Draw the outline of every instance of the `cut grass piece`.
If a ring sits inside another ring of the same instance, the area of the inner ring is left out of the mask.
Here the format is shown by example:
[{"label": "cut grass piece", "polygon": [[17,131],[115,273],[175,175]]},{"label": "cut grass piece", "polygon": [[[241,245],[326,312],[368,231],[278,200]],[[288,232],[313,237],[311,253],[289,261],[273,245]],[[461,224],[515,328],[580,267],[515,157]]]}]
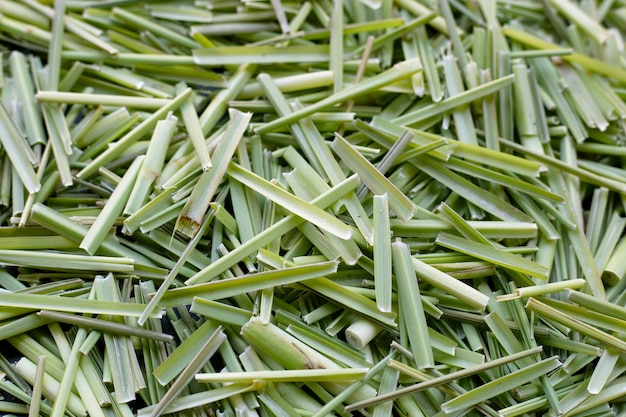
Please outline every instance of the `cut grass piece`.
[{"label": "cut grass piece", "polygon": [[144,155],[135,159],[107,201],[107,202],[83,239],[79,246],[90,254],[94,254],[97,250],[107,235],[125,206],[130,195],[137,176],[144,162]]},{"label": "cut grass piece", "polygon": [[161,299],[160,306],[173,306],[190,303],[195,296],[214,300],[231,297],[238,294],[294,283],[304,280],[331,274],[336,271],[337,262],[323,262],[325,263],[314,264],[251,274],[241,277],[235,277],[227,279],[173,289],[165,293]]},{"label": "cut grass piece", "polygon": [[545,318],[567,327],[591,338],[607,346],[622,352],[626,352],[626,343],[620,339],[592,326],[572,318],[568,315],[532,297],[528,299],[525,307],[528,309]]},{"label": "cut grass piece", "polygon": [[192,193],[178,217],[177,226],[176,228],[191,238],[195,235],[225,173],[232,157],[243,135],[253,114],[232,111],[229,126],[214,153],[213,158],[216,162],[215,166],[209,171],[204,172],[196,184]]},{"label": "cut grass piece", "polygon": [[353,87],[349,87],[336,94],[330,96],[310,106],[301,109],[261,126],[256,129],[256,133],[261,134],[270,132],[282,126],[287,125],[296,121],[303,117],[309,116],[316,112],[325,108],[348,100],[378,89],[381,87],[406,78],[421,70],[421,65],[417,59],[397,63],[388,70],[362,82]]},{"label": "cut grass piece", "polygon": [[228,175],[233,178],[268,198],[277,204],[285,208],[291,213],[300,217],[342,239],[349,239],[352,235],[352,229],[347,225],[332,215],[319,208],[296,197],[277,186],[244,169],[235,163],[231,163],[228,168]]},{"label": "cut grass piece", "polygon": [[416,273],[420,278],[434,287],[454,296],[460,301],[472,307],[483,311],[486,307],[489,301],[489,297],[465,283],[454,278],[448,274],[444,273],[420,260],[413,257],[411,260],[413,267]]},{"label": "cut grass piece", "polygon": [[487,261],[499,266],[544,280],[548,278],[548,271],[546,267],[523,257],[505,252],[499,249],[441,232],[437,237],[435,241],[438,245]]},{"label": "cut grass piece", "polygon": [[505,365],[510,362],[514,362],[523,358],[534,355],[542,351],[542,347],[538,347],[491,360],[483,364],[457,371],[444,376],[438,377],[393,391],[388,393],[383,394],[362,402],[352,404],[346,407],[346,411],[350,411],[368,407],[372,405],[388,401],[434,387],[441,385],[500,366]]},{"label": "cut grass piece", "polygon": [[414,203],[383,175],[347,141],[339,135],[336,135],[331,147],[341,159],[353,172],[357,173],[363,182],[376,194],[388,194],[389,206],[396,214],[400,218],[405,221],[411,219],[417,210]]},{"label": "cut grass piece", "polygon": [[[143,310],[143,305],[132,303],[121,303],[66,297],[61,297],[48,295],[32,294],[6,293],[0,293],[0,305],[6,307],[16,307],[35,310],[39,310],[43,307],[48,310],[76,313],[105,314],[138,317]],[[152,316],[159,318],[163,313],[158,312]]]},{"label": "cut grass piece", "polygon": [[415,361],[419,369],[434,368],[434,360],[425,316],[421,301],[421,297],[412,261],[410,250],[408,246],[400,241],[392,243],[393,264],[399,298],[399,309],[401,313],[406,321],[404,324],[407,332],[408,338]]},{"label": "cut grass piece", "polygon": [[369,368],[350,368],[346,369],[321,369],[299,370],[269,371],[245,372],[230,372],[210,374],[204,373],[196,374],[195,379],[200,382],[219,382],[242,383],[246,382],[251,383],[255,381],[272,382],[302,382],[355,380],[361,378],[368,372]]},{"label": "cut grass piece", "polygon": [[460,412],[469,409],[483,401],[496,396],[548,373],[558,368],[561,364],[557,357],[555,356],[536,363],[512,373],[491,381],[479,387],[473,389],[451,400],[445,402],[441,406],[444,413],[449,414]]},{"label": "cut grass piece", "polygon": [[387,194],[373,196],[374,251],[374,276],[376,296],[376,301],[379,309],[383,312],[390,312],[392,307],[392,273],[391,250],[391,230],[389,222],[389,210]]},{"label": "cut grass piece", "polygon": [[[305,221],[294,215],[289,215],[279,221],[264,231],[235,249],[225,256],[216,261],[199,272],[193,277],[186,281],[187,286],[208,281],[222,273],[232,266],[236,264],[244,258],[255,253],[263,246],[270,243],[292,229]],[[352,176],[341,183],[325,192],[311,202],[320,208],[324,209],[332,204],[348,192],[354,190],[359,184],[357,176]]]}]

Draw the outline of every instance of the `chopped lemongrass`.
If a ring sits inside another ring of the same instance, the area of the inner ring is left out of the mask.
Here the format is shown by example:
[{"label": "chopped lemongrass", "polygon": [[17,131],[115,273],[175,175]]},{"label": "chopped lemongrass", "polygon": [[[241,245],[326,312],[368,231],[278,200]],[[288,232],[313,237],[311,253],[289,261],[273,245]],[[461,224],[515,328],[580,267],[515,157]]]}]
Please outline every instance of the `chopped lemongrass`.
[{"label": "chopped lemongrass", "polygon": [[228,372],[211,374],[203,373],[197,374],[195,378],[197,381],[206,383],[215,382],[240,383],[245,382],[251,383],[255,381],[276,382],[301,382],[353,380],[361,378],[368,372],[368,368],[349,368],[347,369],[321,369],[299,370],[268,371],[246,372]]},{"label": "chopped lemongrass", "polygon": [[620,29],[626,22],[624,1],[576,2],[571,0],[513,1],[320,0],[308,1],[201,0],[173,3],[68,0],[46,1],[0,1],[0,25],[6,62],[0,73],[0,323],[0,410],[30,415],[151,417],[161,414],[235,416],[346,416],[356,411],[373,417],[490,415],[616,416],[624,413],[626,308],[624,138],[626,74]]}]

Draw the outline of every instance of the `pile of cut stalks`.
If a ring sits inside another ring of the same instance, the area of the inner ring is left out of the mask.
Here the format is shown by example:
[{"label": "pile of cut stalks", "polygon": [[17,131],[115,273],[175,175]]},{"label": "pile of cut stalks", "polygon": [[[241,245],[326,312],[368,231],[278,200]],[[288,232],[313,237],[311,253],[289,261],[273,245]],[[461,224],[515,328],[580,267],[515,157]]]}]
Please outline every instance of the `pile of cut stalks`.
[{"label": "pile of cut stalks", "polygon": [[409,417],[514,416],[587,417],[626,416],[626,31],[626,0],[186,0],[141,2],[122,0],[0,0],[0,415],[70,417],[324,417],[328,416]]}]

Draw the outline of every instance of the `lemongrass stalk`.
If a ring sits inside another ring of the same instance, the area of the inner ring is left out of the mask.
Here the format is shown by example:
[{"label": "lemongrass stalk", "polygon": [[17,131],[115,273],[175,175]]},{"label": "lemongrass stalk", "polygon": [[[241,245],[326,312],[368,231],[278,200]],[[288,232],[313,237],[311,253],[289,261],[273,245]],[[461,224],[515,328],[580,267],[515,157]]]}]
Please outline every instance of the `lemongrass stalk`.
[{"label": "lemongrass stalk", "polygon": [[626,252],[626,239],[621,239],[611,254],[602,272],[602,278],[604,282],[616,284],[624,280],[626,273],[626,269],[620,259],[623,259],[623,253]]},{"label": "lemongrass stalk", "polygon": [[626,310],[623,306],[595,297],[583,293],[572,288],[567,291],[567,299],[583,307],[601,314],[620,319],[624,319]]},{"label": "lemongrass stalk", "polygon": [[559,367],[561,364],[557,357],[551,357],[512,373],[491,381],[442,404],[442,410],[447,414],[466,410],[490,398],[503,393],[513,388],[537,378],[548,373]]},{"label": "lemongrass stalk", "polygon": [[[23,357],[15,365],[16,371],[30,383],[33,384],[37,369],[36,364]],[[43,393],[45,397],[53,401],[56,399],[59,391],[59,382],[46,373],[43,379]],[[87,416],[87,412],[84,405],[78,396],[74,393],[70,393],[67,409],[74,414],[80,416]]]},{"label": "lemongrass stalk", "polygon": [[465,91],[452,97],[447,98],[437,103],[435,103],[393,119],[392,122],[405,126],[414,125],[431,117],[443,114],[445,112],[470,103],[483,98],[496,92],[512,84],[514,80],[513,75],[509,75]]},{"label": "lemongrass stalk", "polygon": [[389,210],[387,194],[373,196],[373,203],[374,245],[374,276],[377,305],[381,312],[390,312],[392,301],[392,273],[391,250],[391,230],[389,220]]},{"label": "lemongrass stalk", "polygon": [[62,323],[66,323],[90,329],[94,329],[105,332],[123,335],[141,337],[159,341],[170,342],[174,338],[170,335],[139,328],[124,324],[118,323],[111,321],[85,317],[51,311],[43,310],[38,313],[39,316]]},{"label": "lemongrass stalk", "polygon": [[30,417],[39,417],[39,413],[41,409],[41,395],[42,395],[45,371],[46,358],[45,354],[38,357],[37,367],[37,371],[34,378],[33,385],[33,389],[31,399],[29,406],[28,415]]},{"label": "lemongrass stalk", "polygon": [[[384,313],[379,310],[374,301],[331,280],[326,278],[316,278],[308,280],[302,282],[303,285],[331,300],[348,308],[371,318],[376,321],[393,328],[397,327],[394,313]],[[280,268],[285,264],[290,265],[293,264],[281,257],[264,250],[260,250],[257,259],[262,262]]]},{"label": "lemongrass stalk", "polygon": [[[203,171],[209,170],[212,166],[208,150],[205,144],[205,140],[204,136],[198,115],[191,101],[189,101],[181,106],[181,111],[186,128],[199,160]],[[177,91],[179,92],[187,86],[184,83],[177,85]]]},{"label": "lemongrass stalk", "polygon": [[149,97],[140,97],[124,96],[108,94],[82,93],[43,90],[36,93],[34,99],[41,103],[53,103],[72,104],[93,105],[114,106],[134,108],[150,110],[156,110],[169,103],[170,99]]},{"label": "lemongrass stalk", "polygon": [[190,358],[198,354],[201,348],[218,328],[214,322],[207,320],[201,325],[175,348],[171,354],[155,367],[153,374],[159,384],[165,386],[175,378],[186,366]]},{"label": "lemongrass stalk", "polygon": [[192,313],[199,314],[214,320],[219,320],[221,322],[231,324],[238,326],[243,326],[251,317],[251,312],[244,309],[216,301],[198,297],[194,297],[191,306],[190,310]]},{"label": "lemongrass stalk", "polygon": [[283,116],[256,129],[256,133],[262,134],[270,132],[279,127],[293,123],[302,118],[310,115],[328,106],[334,105],[378,89],[384,86],[408,77],[421,70],[421,65],[415,60],[400,62],[388,70],[360,83],[355,86],[345,89],[340,92],[309,106],[298,110],[288,115]]},{"label": "lemongrass stalk", "polygon": [[0,263],[11,265],[36,267],[48,269],[63,269],[86,270],[95,271],[108,270],[116,272],[132,272],[134,261],[128,258],[109,257],[99,256],[92,257],[80,255],[50,252],[37,252],[17,250],[0,250]]},{"label": "lemongrass stalk", "polygon": [[191,302],[195,296],[215,300],[229,297],[246,292],[255,291],[279,285],[284,285],[327,275],[336,271],[337,263],[331,261],[311,265],[299,266],[276,270],[267,271],[201,284],[197,284],[169,290],[161,298],[160,306],[173,306]]},{"label": "lemongrass stalk", "polygon": [[591,394],[599,394],[605,387],[620,355],[619,353],[610,349],[606,349],[602,354],[589,380],[587,387],[587,391]]},{"label": "lemongrass stalk", "polygon": [[541,265],[520,256],[514,255],[492,247],[474,242],[445,233],[439,233],[436,243],[447,248],[476,257],[476,258],[485,260],[508,269],[530,275],[537,278],[543,279],[547,279],[547,268]]},{"label": "lemongrass stalk", "polygon": [[221,327],[218,327],[209,338],[196,355],[194,355],[177,378],[172,384],[166,393],[156,406],[151,410],[150,417],[155,417],[160,416],[190,381],[193,377],[217,351],[219,347],[226,339],[226,335],[222,332]]},{"label": "lemongrass stalk", "polygon": [[328,62],[329,49],[329,45],[294,45],[281,47],[269,46],[224,46],[200,49],[193,49],[194,64],[204,66],[238,65],[251,64],[299,63],[315,63]]},{"label": "lemongrass stalk", "polygon": [[[563,56],[563,59],[569,62],[577,64],[588,70],[593,71],[606,76],[620,80],[626,80],[626,71],[585,55],[575,52],[570,55]],[[507,37],[513,40],[537,49],[558,49],[558,45],[545,41],[528,33],[519,30],[512,27],[507,27],[502,29],[502,33]]]},{"label": "lemongrass stalk", "polygon": [[14,77],[17,96],[22,104],[22,109],[24,120],[24,126],[29,143],[32,145],[36,143],[45,143],[45,135],[40,112],[35,102],[34,97],[35,88],[31,79],[28,75],[30,72],[27,66],[26,59],[23,53],[14,50],[9,57],[11,72]]},{"label": "lemongrass stalk", "polygon": [[[308,158],[311,164],[320,175],[323,171],[328,177],[333,186],[346,179],[344,173],[332,154],[330,148],[310,118],[304,118],[290,127],[304,153]],[[290,106],[270,77],[264,74],[259,74],[258,80],[268,98],[280,116],[286,116],[302,108],[301,106]],[[343,201],[359,230],[368,242],[372,243],[372,227],[362,206],[355,195],[351,194],[344,197]],[[293,152],[288,152],[285,156],[288,161],[293,161],[301,158]],[[320,185],[319,192],[325,187]],[[298,164],[297,168],[301,168],[302,164]]]},{"label": "lemongrass stalk", "polygon": [[242,137],[252,116],[250,113],[243,113],[236,111],[232,111],[229,125],[221,141],[213,154],[213,158],[216,162],[212,169],[203,173],[197,183],[188,201],[183,208],[179,216],[176,228],[191,238],[196,234],[204,216],[215,193],[227,169],[238,144]]},{"label": "lemongrass stalk", "polygon": [[126,148],[137,141],[153,127],[157,121],[165,117],[168,113],[177,109],[192,96],[192,89],[186,89],[167,104],[163,106],[135,127],[116,142],[116,145],[109,148],[101,154],[78,173],[77,177],[81,179],[87,178],[95,174],[100,167],[113,160],[123,153]]},{"label": "lemongrass stalk", "polygon": [[77,146],[82,148],[109,133],[115,130],[115,128],[124,122],[129,120],[131,115],[126,107],[121,107],[96,121],[91,127],[78,134],[72,136]]},{"label": "lemongrass stalk", "polygon": [[[489,239],[499,240],[508,238],[519,239],[531,239],[537,237],[537,227],[534,223],[516,222],[492,221],[486,220],[480,221],[466,220],[467,224],[485,237]],[[454,230],[452,226],[444,220],[426,219],[413,219],[407,222],[396,219],[390,219],[390,225],[394,236],[412,238],[422,237],[427,238],[436,237],[439,232],[451,232]]]},{"label": "lemongrass stalk", "polygon": [[510,294],[495,297],[497,301],[504,301],[521,298],[532,297],[549,294],[566,290],[577,290],[583,288],[587,281],[583,279],[575,279],[571,280],[567,280],[528,287],[517,288]]},{"label": "lemongrass stalk", "polygon": [[134,160],[122,179],[113,192],[102,210],[79,245],[83,249],[90,254],[94,254],[100,246],[119,215],[121,214],[133,188],[136,179],[144,162],[145,157],[142,155]]},{"label": "lemongrass stalk", "polygon": [[182,35],[153,20],[139,16],[138,15],[121,8],[115,7],[112,10],[112,16],[121,19],[129,24],[149,31],[161,37],[169,40],[175,43],[191,49],[198,48],[200,45],[190,38]]},{"label": "lemongrass stalk", "polygon": [[[127,214],[135,213],[142,205],[149,192],[152,185],[161,173],[165,158],[167,149],[175,131],[177,118],[171,115],[157,123],[149,145],[145,158],[142,163],[131,191],[127,199],[123,212]],[[113,194],[109,199],[113,198]]]},{"label": "lemongrass stalk", "polygon": [[[244,258],[256,252],[260,248],[276,239],[303,222],[303,220],[294,215],[289,215],[281,220],[232,251],[226,256],[213,263],[188,280],[185,284],[190,285],[205,282],[220,274]],[[311,203],[323,209],[332,204],[340,197],[356,187],[359,182],[355,175],[317,197]]]},{"label": "lemongrass stalk", "polygon": [[65,30],[64,18],[65,12],[65,0],[61,0],[55,3],[54,14],[52,17],[51,33],[52,35],[50,44],[48,50],[48,79],[46,85],[47,89],[54,91],[58,89],[60,77],[62,44]]},{"label": "lemongrass stalk", "polygon": [[[167,414],[196,409],[203,406],[213,404],[236,395],[252,391],[256,391],[262,388],[262,384],[256,382],[251,384],[234,384],[199,392],[193,394],[181,396],[175,399],[163,410],[163,414]],[[136,412],[138,417],[149,417],[156,406],[153,405],[140,409]]]},{"label": "lemongrass stalk", "polygon": [[[60,417],[64,416],[66,407],[69,401],[73,384],[74,385],[78,370],[79,350],[87,334],[86,330],[80,329],[77,333],[71,348],[65,339],[65,335],[60,331],[60,327],[51,327],[51,331],[60,350],[61,350],[66,367],[63,377],[60,382],[58,393],[52,407],[51,417]],[[83,396],[82,399],[90,415],[97,415],[104,416],[92,392],[91,396]],[[85,394],[89,390],[81,390],[81,394]]]},{"label": "lemongrass stalk", "polygon": [[604,344],[608,347],[624,352],[626,351],[626,343],[619,339],[595,327],[570,317],[570,316],[532,297],[526,302],[526,308],[545,318],[560,324],[564,325]]},{"label": "lemongrass stalk", "polygon": [[154,296],[153,296],[141,315],[138,320],[138,325],[143,325],[156,308],[161,299],[170,286],[174,281],[179,272],[196,247],[200,239],[204,234],[210,223],[211,215],[209,218],[205,219],[205,223],[201,226],[199,232],[194,236],[180,255],[177,261],[171,269]]},{"label": "lemongrass stalk", "polygon": [[228,103],[237,96],[252,75],[256,71],[257,65],[246,63],[240,66],[228,83],[228,87],[220,91],[211,101],[207,107],[200,116],[200,122],[203,134],[206,135],[215,127],[218,121],[222,118],[228,107]]},{"label": "lemongrass stalk", "polygon": [[314,413],[312,417],[321,417],[326,415],[350,397],[354,393],[366,385],[370,380],[381,372],[386,367],[388,360],[392,359],[395,355],[395,352],[392,352],[369,369],[369,371],[364,378],[359,381],[352,384],[331,400],[327,402],[324,406],[315,413]]},{"label": "lemongrass stalk", "polygon": [[195,376],[196,381],[207,383],[213,382],[244,383],[251,383],[255,381],[274,382],[296,382],[343,381],[352,381],[360,378],[367,374],[369,368],[347,368],[345,369],[320,369],[298,370],[253,371],[243,372],[207,373],[200,373]]},{"label": "lemongrass stalk", "polygon": [[40,181],[33,167],[33,163],[35,158],[30,148],[14,124],[5,106],[0,102],[0,137],[2,145],[14,169],[24,186],[31,194],[39,191],[41,187]]},{"label": "lemongrass stalk", "polygon": [[417,166],[433,178],[442,183],[466,199],[473,202],[477,206],[505,221],[514,221],[527,222],[531,219],[526,214],[512,205],[493,194],[473,184],[465,178],[454,173],[433,160],[425,156],[421,156],[414,159],[413,164]]},{"label": "lemongrass stalk", "polygon": [[420,278],[434,287],[454,296],[459,300],[468,305],[481,311],[485,309],[488,303],[489,298],[474,288],[429,265],[418,259],[412,258],[411,262],[415,271]]},{"label": "lemongrass stalk", "polygon": [[417,284],[416,273],[412,264],[412,260],[408,246],[400,241],[395,241],[392,245],[393,263],[396,280],[396,284],[398,287],[399,307],[404,316],[405,324],[412,352],[417,365],[421,369],[434,367],[434,359],[424,313],[420,298],[421,298],[419,288]]},{"label": "lemongrass stalk", "polygon": [[361,318],[359,318],[348,327],[345,330],[345,334],[347,342],[356,349],[362,350],[383,330],[381,326],[368,320]]},{"label": "lemongrass stalk", "polygon": [[[8,307],[17,307],[38,310],[45,306],[45,310],[51,310],[76,313],[107,314],[126,316],[139,316],[143,310],[143,306],[135,303],[116,303],[96,300],[90,301],[77,298],[52,296],[52,295],[11,293],[0,293],[0,305]],[[160,317],[161,313],[155,313],[154,317]],[[49,320],[42,320],[45,322]]]},{"label": "lemongrass stalk", "polygon": [[409,220],[416,212],[415,204],[410,200],[368,161],[351,146],[353,145],[337,134],[331,146],[335,152],[354,172],[358,174],[363,182],[376,194],[383,194],[387,193],[389,200],[389,206],[396,214],[400,218],[405,221]]},{"label": "lemongrass stalk", "polygon": [[459,171],[476,178],[481,178],[488,181],[516,189],[527,194],[548,200],[554,202],[562,203],[564,199],[563,197],[543,188],[517,178],[502,174],[487,168],[480,167],[477,165],[463,161],[454,157],[446,161],[445,165],[455,171]]},{"label": "lemongrass stalk", "polygon": [[[322,87],[326,87],[333,84],[332,71],[317,71],[304,74],[297,74],[281,77],[272,78],[279,90],[284,93],[296,92],[306,89],[313,89]],[[263,91],[259,82],[246,84],[241,90],[237,97],[238,100],[250,99],[262,95]]]}]

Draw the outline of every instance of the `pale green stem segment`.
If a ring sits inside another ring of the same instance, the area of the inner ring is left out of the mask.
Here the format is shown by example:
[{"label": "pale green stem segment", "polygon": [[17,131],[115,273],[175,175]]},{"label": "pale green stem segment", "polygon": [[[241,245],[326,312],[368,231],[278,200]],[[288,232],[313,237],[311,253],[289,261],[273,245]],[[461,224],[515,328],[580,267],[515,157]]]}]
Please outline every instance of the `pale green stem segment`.
[{"label": "pale green stem segment", "polygon": [[193,378],[193,377],[207,362],[217,351],[222,343],[227,339],[226,335],[222,332],[221,327],[218,327],[198,352],[188,362],[186,366],[159,402],[151,412],[149,417],[157,417],[161,415]]},{"label": "pale green stem segment", "polygon": [[556,356],[544,360],[504,376],[491,381],[479,387],[473,389],[457,397],[442,404],[442,411],[447,415],[455,415],[493,397],[504,393],[512,389],[545,375],[561,366],[561,363]]},{"label": "pale green stem segment", "polygon": [[483,364],[453,372],[443,376],[433,378],[429,380],[405,387],[399,389],[383,395],[379,395],[371,399],[357,403],[351,404],[345,408],[345,412],[364,408],[384,402],[393,400],[403,396],[408,395],[434,387],[449,383],[497,367],[505,365],[542,352],[542,347],[535,348],[526,350],[489,361]]},{"label": "pale green stem segment", "polygon": [[[624,82],[626,81],[626,70],[608,64],[604,62],[579,53],[574,52],[570,55],[566,55],[561,58],[567,61],[577,64],[586,69],[606,76]],[[515,41],[537,49],[559,49],[558,45],[546,41],[530,34],[511,27],[506,27],[502,29],[502,34]]]},{"label": "pale green stem segment", "polygon": [[42,143],[46,142],[41,112],[36,104],[34,97],[35,90],[26,61],[26,56],[22,53],[14,50],[9,57],[11,72],[13,76],[16,89],[16,93],[22,106],[22,110],[24,119],[24,127],[30,144]]},{"label": "pale green stem segment", "polygon": [[311,105],[298,110],[292,113],[260,126],[256,129],[256,133],[261,134],[271,132],[280,127],[288,125],[293,123],[304,117],[309,116],[323,109],[359,96],[378,89],[387,85],[411,76],[422,69],[419,59],[400,62],[388,70],[351,87],[344,88],[341,92],[334,94]]},{"label": "pale green stem segment", "polygon": [[290,370],[260,371],[240,372],[208,373],[200,373],[195,375],[196,381],[207,383],[215,382],[226,383],[242,383],[246,382],[251,383],[255,381],[274,382],[298,382],[298,383],[326,381],[347,381],[359,379],[366,375],[369,370],[368,368],[346,368],[344,369],[324,369]]},{"label": "pale green stem segment", "polygon": [[83,93],[41,90],[34,95],[34,99],[41,103],[76,104],[99,106],[97,105],[107,106],[125,107],[149,110],[156,110],[170,103],[171,99],[136,96],[138,97],[107,94]]},{"label": "pale green stem segment", "polygon": [[144,120],[121,138],[116,143],[103,152],[77,174],[77,178],[84,179],[89,178],[98,172],[99,168],[119,157],[127,148],[136,142],[153,128],[159,120],[163,119],[172,111],[174,111],[184,104],[192,95],[193,91],[189,88],[183,91],[168,103]]},{"label": "pale green stem segment", "polygon": [[393,352],[371,367],[369,371],[365,377],[359,381],[351,385],[330,401],[328,402],[311,417],[322,417],[327,415],[344,401],[352,394],[365,386],[368,382],[385,369],[388,360],[392,359],[396,353]]},{"label": "pale green stem segment", "polygon": [[167,150],[176,129],[177,118],[171,115],[164,120],[158,121],[153,134],[144,160],[138,173],[131,192],[127,199],[123,213],[130,214],[134,213],[140,209],[149,193],[153,184],[162,172]]},{"label": "pale green stem segment", "polygon": [[100,246],[113,226],[118,217],[122,212],[130,195],[137,176],[143,164],[145,158],[143,155],[136,158],[126,172],[114,191],[108,199],[105,205],[85,236],[79,246],[90,254],[94,254]]},{"label": "pale green stem segment", "polygon": [[437,116],[461,106],[483,98],[492,94],[514,83],[514,75],[509,75],[465,91],[452,97],[447,98],[441,101],[421,108],[412,112],[403,115],[392,120],[395,123],[408,126],[413,125],[432,117]]},{"label": "pale green stem segment", "polygon": [[40,181],[33,167],[34,155],[25,138],[20,134],[4,104],[0,103],[0,142],[4,151],[6,152],[13,168],[19,177],[22,183],[29,193],[33,194],[39,191],[41,187]]},{"label": "pale green stem segment", "polygon": [[400,241],[392,243],[393,264],[396,280],[396,284],[398,288],[399,306],[400,310],[404,317],[405,325],[414,359],[420,369],[429,368],[433,368],[435,364],[424,311],[422,305],[420,291],[418,286],[416,274],[412,264],[412,259],[409,247]]},{"label": "pale green stem segment", "polygon": [[31,402],[29,406],[29,410],[28,417],[39,417],[39,413],[41,409],[42,402],[41,397],[43,389],[43,381],[45,373],[46,359],[46,355],[42,355],[38,357],[37,367],[37,371],[35,375],[32,392],[32,398]]},{"label": "pale green stem segment", "polygon": [[226,298],[246,292],[255,291],[282,285],[286,285],[331,274],[336,271],[337,263],[332,261],[321,263],[267,271],[200,284],[171,289],[162,295],[160,306],[173,306],[191,303],[195,296],[211,300]]},{"label": "pale green stem segment", "polygon": [[392,273],[391,250],[391,231],[389,219],[389,208],[387,194],[373,196],[373,205],[374,269],[374,276],[377,305],[381,312],[390,312],[392,305]]},{"label": "pale green stem segment", "polygon": [[[570,289],[575,290],[583,288],[587,281],[583,279],[574,279],[572,280],[567,280],[528,287],[517,288],[510,294],[495,297],[497,301],[505,301],[515,299],[540,296]],[[626,314],[626,308],[624,312]]]},{"label": "pale green stem segment", "polygon": [[83,270],[94,271],[129,272],[134,271],[134,261],[128,258],[116,257],[93,256],[77,255],[64,253],[46,252],[41,251],[37,252],[20,250],[0,250],[0,263],[7,265],[25,266],[49,269]]},{"label": "pale green stem segment", "polygon": [[139,328],[117,322],[69,314],[46,310],[42,310],[37,314],[41,317],[49,319],[58,322],[72,324],[81,327],[98,330],[114,334],[141,337],[158,341],[169,342],[173,341],[173,336],[167,334]]},{"label": "pale green stem segment", "polygon": [[[15,364],[15,368],[18,374],[24,378],[28,382],[32,384],[34,380],[37,371],[36,364],[24,357]],[[52,401],[56,400],[59,390],[59,382],[53,377],[46,373],[43,380],[43,393],[45,397]],[[87,416],[87,412],[84,405],[80,399],[76,394],[71,393],[67,406],[67,410],[78,416]]]},{"label": "pale green stem segment", "polygon": [[492,263],[499,266],[536,277],[544,280],[548,278],[548,269],[544,266],[530,260],[514,254],[509,253],[494,247],[475,242],[446,233],[440,233],[435,240],[437,244],[452,250],[466,254]]},{"label": "pale green stem segment", "polygon": [[[231,251],[228,255],[224,256],[202,270],[185,282],[188,286],[208,281],[222,273],[243,259],[255,253],[262,247],[270,243],[287,232],[302,224],[305,220],[293,214],[290,214],[240,246]],[[315,199],[310,202],[321,209],[325,209],[350,191],[354,190],[360,183],[357,176],[354,175],[325,192]]]},{"label": "pale green stem segment", "polygon": [[439,289],[453,296],[460,301],[467,305],[482,311],[485,309],[489,301],[489,297],[465,283],[454,278],[448,274],[437,269],[427,264],[420,260],[413,257],[411,260],[414,270],[421,279],[434,287]]},{"label": "pale green stem segment", "polygon": [[300,217],[342,239],[349,239],[352,235],[352,229],[347,225],[332,215],[321,209],[285,191],[281,188],[245,169],[235,163],[231,162],[227,171],[228,175],[247,186],[268,198],[277,204],[283,207],[291,213]]},{"label": "pale green stem segment", "polygon": [[389,206],[396,214],[400,218],[405,221],[410,220],[417,210],[415,204],[390,181],[382,174],[346,140],[337,134],[331,146],[334,151],[350,168],[353,172],[357,173],[363,182],[376,194],[388,194]]},{"label": "pale green stem segment", "polygon": [[596,327],[572,318],[568,315],[532,297],[528,299],[525,307],[529,310],[545,318],[567,327],[591,338],[609,347],[622,352],[626,352],[626,342],[601,330]]},{"label": "pale green stem segment", "polygon": [[177,221],[176,228],[187,236],[192,237],[197,233],[207,210],[224,176],[237,147],[244,134],[252,115],[251,113],[243,113],[235,110],[231,110],[231,118],[228,127],[221,140],[214,152],[213,157],[215,164],[211,170],[203,172],[195,186],[190,197],[180,213]]},{"label": "pale green stem segment", "polygon": [[[184,103],[181,107],[181,114],[190,139],[193,145],[201,165],[203,171],[206,171],[210,169],[212,165],[208,149],[205,143],[205,139],[199,118],[195,108],[191,100]],[[184,84],[177,85],[177,92],[181,91],[187,86]]]},{"label": "pale green stem segment", "polygon": [[162,25],[151,19],[140,16],[121,8],[114,7],[112,10],[112,16],[127,22],[131,25],[151,32],[159,36],[169,40],[179,45],[192,49],[197,48],[200,46],[196,41],[173,30],[164,25]]},{"label": "pale green stem segment", "polygon": [[[13,293],[0,293],[0,306],[9,307],[16,307],[34,310],[41,310],[43,305],[48,310],[76,313],[105,314],[135,317],[139,317],[145,306],[137,303],[114,302],[95,300],[90,300],[68,297],[61,297],[50,295]],[[160,311],[151,316],[158,318],[163,314]]]}]

